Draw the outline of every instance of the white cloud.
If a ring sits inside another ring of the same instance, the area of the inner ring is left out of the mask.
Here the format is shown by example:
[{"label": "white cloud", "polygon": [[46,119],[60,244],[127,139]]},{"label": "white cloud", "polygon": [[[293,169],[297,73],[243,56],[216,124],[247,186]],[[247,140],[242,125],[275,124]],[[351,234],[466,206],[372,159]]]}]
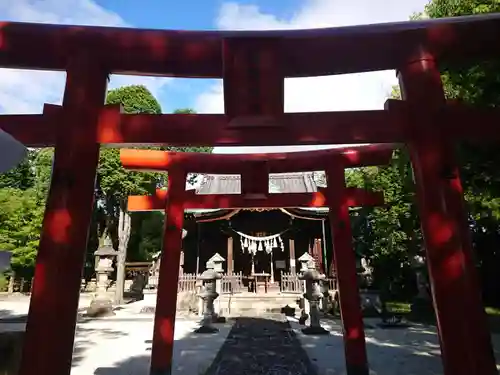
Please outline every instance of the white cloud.
[{"label": "white cloud", "polygon": [[[0,0],[0,20],[5,21],[87,25],[92,26],[127,26],[124,20],[117,14],[104,9],[91,0]],[[40,113],[44,103],[61,103],[64,88],[65,74],[60,72],[51,72],[4,69],[0,69],[0,113],[20,114],[25,113]],[[160,88],[169,80],[152,77],[118,76],[112,76],[109,88],[132,84],[145,84],[153,94],[157,95]]]},{"label": "white cloud", "polygon": [[[245,5],[229,2],[221,6],[216,25],[221,29],[245,30],[290,29],[303,29],[404,21],[413,13],[422,10],[428,0],[304,0],[302,5],[290,19],[280,19],[274,15],[263,13],[256,5]],[[381,71],[368,73],[321,77],[285,79],[285,112],[293,112],[381,109],[392,87],[397,82],[394,71]],[[222,84],[219,82],[197,98],[196,109],[202,113],[223,113],[223,103]],[[271,152],[277,149],[266,147],[244,148],[216,148],[215,152]],[[298,149],[309,149],[312,147],[302,147]]]}]

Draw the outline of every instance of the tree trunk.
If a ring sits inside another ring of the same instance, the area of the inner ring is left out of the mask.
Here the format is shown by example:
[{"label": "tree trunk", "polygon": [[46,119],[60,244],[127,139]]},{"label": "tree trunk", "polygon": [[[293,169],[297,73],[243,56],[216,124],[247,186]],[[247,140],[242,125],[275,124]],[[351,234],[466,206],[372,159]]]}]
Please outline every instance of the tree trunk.
[{"label": "tree trunk", "polygon": [[14,286],[16,275],[15,271],[12,271],[9,280],[8,289],[8,293],[10,294],[14,293]]},{"label": "tree trunk", "polygon": [[116,283],[115,300],[115,304],[120,305],[124,303],[124,296],[125,274],[125,265],[127,249],[131,231],[131,217],[129,213],[125,211],[124,205],[120,205],[120,210],[118,228],[118,238],[119,242],[118,247],[117,263]]}]

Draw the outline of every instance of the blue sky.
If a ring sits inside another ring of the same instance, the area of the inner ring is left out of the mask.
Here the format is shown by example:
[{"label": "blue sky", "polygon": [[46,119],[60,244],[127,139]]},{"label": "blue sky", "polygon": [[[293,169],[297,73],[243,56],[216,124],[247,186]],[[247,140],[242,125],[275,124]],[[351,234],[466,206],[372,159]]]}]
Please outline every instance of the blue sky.
[{"label": "blue sky", "polygon": [[[428,0],[140,0],[0,0],[0,21],[32,22],[164,29],[211,30],[237,29],[244,30],[285,29],[332,27],[400,21],[406,21],[412,13],[423,10]],[[360,74],[285,80],[285,112],[294,112],[381,109],[393,86],[397,82],[393,71],[384,71]],[[223,113],[222,81],[218,80],[178,79],[151,77],[113,76],[110,84],[111,88],[132,84],[144,84],[159,100],[165,113],[171,112],[177,108],[192,108],[201,113]],[[38,72],[0,69],[0,113],[40,113],[44,103],[61,103],[64,86],[64,74],[55,72]],[[219,149],[222,152],[272,151],[267,148]]]},{"label": "blue sky", "polygon": [[[215,30],[219,28],[216,21],[221,8],[226,2],[219,0],[180,1],[176,0],[147,0],[143,2],[146,6],[140,6],[140,11],[138,11],[137,1],[121,0],[99,0],[95,2],[102,7],[120,15],[126,23],[138,28],[169,29],[203,30]],[[215,84],[217,80],[189,79],[174,79],[172,83],[159,92],[158,99],[162,102],[162,107],[165,112],[171,112],[177,108],[196,107],[196,98]],[[250,5],[258,7],[262,13],[272,14],[281,19],[290,19],[303,1],[297,0],[257,0],[255,1],[232,1],[242,5]]]}]

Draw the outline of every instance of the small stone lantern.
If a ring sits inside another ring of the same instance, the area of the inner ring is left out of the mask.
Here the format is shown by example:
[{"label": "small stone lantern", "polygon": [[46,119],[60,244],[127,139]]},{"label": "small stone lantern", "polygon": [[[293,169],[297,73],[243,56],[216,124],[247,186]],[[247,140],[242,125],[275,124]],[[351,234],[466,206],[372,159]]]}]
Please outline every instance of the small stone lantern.
[{"label": "small stone lantern", "polygon": [[320,301],[323,296],[320,287],[319,282],[325,278],[325,276],[319,273],[316,269],[314,263],[310,262],[307,270],[302,273],[299,277],[300,279],[305,281],[306,285],[306,291],[303,296],[309,301],[310,314],[310,326],[303,329],[302,332],[305,334],[312,334],[316,335],[321,334],[326,334],[330,333],[320,326],[319,305]]},{"label": "small stone lantern", "polygon": [[[300,280],[300,275],[307,271],[310,267],[315,268],[315,263],[314,259],[310,254],[306,252],[298,258],[298,260],[301,266],[298,273]],[[301,311],[301,316],[299,320],[303,325],[308,318],[310,309],[307,299],[301,298],[300,302],[302,310]],[[303,280],[303,290],[306,291],[306,284]]]},{"label": "small stone lantern", "polygon": [[113,248],[111,239],[107,236],[104,240],[103,243],[94,254],[96,258],[96,292],[92,301],[87,311],[87,315],[92,316],[114,315],[112,307],[112,295],[108,294],[107,291],[110,282],[109,277],[114,270],[113,266],[113,261],[116,257],[118,253]]},{"label": "small stone lantern", "polygon": [[214,327],[212,323],[215,317],[214,306],[214,300],[220,295],[216,291],[216,281],[222,278],[221,274],[217,272],[213,269],[208,269],[202,273],[199,278],[203,283],[203,289],[199,296],[203,300],[204,304],[204,311],[202,323],[202,326],[195,331],[195,333],[213,333],[218,332],[218,328]]},{"label": "small stone lantern", "polygon": [[[225,260],[219,253],[215,253],[206,263],[206,269],[212,269],[222,275],[224,271],[222,265]],[[214,322],[218,322],[221,323],[225,322],[225,318],[221,317],[221,306],[220,299],[215,299],[214,304]],[[222,277],[216,280],[216,292],[220,295],[222,292]]]}]

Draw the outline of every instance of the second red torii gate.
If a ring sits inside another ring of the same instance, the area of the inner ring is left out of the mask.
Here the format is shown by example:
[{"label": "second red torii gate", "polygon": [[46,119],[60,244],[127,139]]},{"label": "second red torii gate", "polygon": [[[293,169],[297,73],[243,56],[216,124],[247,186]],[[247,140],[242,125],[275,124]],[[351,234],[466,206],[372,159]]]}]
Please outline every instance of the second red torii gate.
[{"label": "second red torii gate", "polygon": [[[164,208],[166,217],[158,289],[158,294],[152,350],[151,373],[168,373],[171,367],[174,335],[179,261],[182,244],[181,235],[185,208],[299,207],[329,207],[329,213],[334,253],[334,265],[338,278],[341,315],[344,328],[344,343],[347,373],[366,373],[368,369],[363,323],[357,285],[356,266],[348,208],[353,205],[383,203],[383,195],[362,190],[345,188],[345,167],[384,164],[390,162],[392,146],[366,146],[353,149],[342,148],[329,150],[276,154],[232,155],[181,153],[147,150],[121,150],[122,164],[126,169],[168,171],[168,190],[160,190],[152,197],[131,197],[128,207],[139,210]],[[269,172],[308,171],[314,170],[325,170],[328,182],[327,188],[315,193],[269,194]],[[242,182],[240,195],[199,195],[185,191],[185,183],[188,172],[215,173],[241,173]]]}]

